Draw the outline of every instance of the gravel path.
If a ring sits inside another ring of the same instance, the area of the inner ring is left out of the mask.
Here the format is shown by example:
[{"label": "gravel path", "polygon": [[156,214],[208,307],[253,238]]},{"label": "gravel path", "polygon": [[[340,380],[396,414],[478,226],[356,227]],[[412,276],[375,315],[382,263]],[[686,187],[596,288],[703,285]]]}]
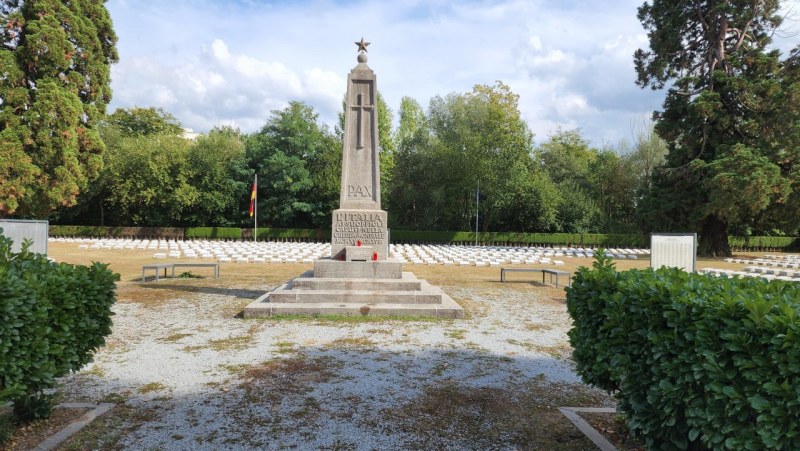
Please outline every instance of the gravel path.
[{"label": "gravel path", "polygon": [[394,449],[420,446],[418,440],[400,419],[403,408],[418,401],[428,387],[451,383],[464,387],[518,387],[537,379],[563,386],[580,383],[567,358],[569,348],[566,334],[570,321],[563,303],[537,298],[535,292],[523,292],[510,288],[489,290],[443,287],[455,299],[469,299],[470,319],[447,321],[390,321],[359,323],[306,320],[243,320],[230,314],[247,301],[236,294],[186,294],[157,306],[129,303],[115,305],[114,329],[107,345],[83,371],[63,379],[63,391],[69,401],[99,401],[105,399],[125,399],[125,405],[145,413],[135,423],[120,429],[119,445],[131,449],[268,449],[299,448]]}]

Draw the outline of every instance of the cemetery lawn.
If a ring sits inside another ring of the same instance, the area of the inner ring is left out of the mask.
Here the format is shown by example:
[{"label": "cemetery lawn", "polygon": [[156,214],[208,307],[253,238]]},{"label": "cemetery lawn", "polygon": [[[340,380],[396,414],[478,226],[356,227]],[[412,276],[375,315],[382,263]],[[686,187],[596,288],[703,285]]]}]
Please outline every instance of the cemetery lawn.
[{"label": "cemetery lawn", "polygon": [[[279,317],[242,320],[240,311],[259,296],[311,268],[309,264],[222,263],[220,280],[209,277],[209,271],[191,271],[202,278],[180,278],[141,283],[141,265],[165,262],[153,259],[153,250],[78,249],[77,243],[49,243],[49,255],[58,261],[83,264],[102,261],[121,274],[112,335],[82,372],[62,378],[59,393],[64,402],[114,402],[117,406],[72,437],[58,449],[245,449],[272,448],[329,449],[446,448],[595,449],[591,442],[556,409],[560,406],[585,407],[614,407],[613,398],[582,384],[574,373],[566,334],[572,324],[566,312],[564,289],[541,285],[541,275],[516,272],[508,283],[499,283],[499,268],[407,265],[403,268],[441,287],[466,309],[465,320]],[[591,259],[565,259],[567,264],[557,269],[574,271],[579,264],[591,266]],[[618,261],[619,269],[648,266],[647,259]],[[718,260],[697,265],[736,269],[740,266]]]}]

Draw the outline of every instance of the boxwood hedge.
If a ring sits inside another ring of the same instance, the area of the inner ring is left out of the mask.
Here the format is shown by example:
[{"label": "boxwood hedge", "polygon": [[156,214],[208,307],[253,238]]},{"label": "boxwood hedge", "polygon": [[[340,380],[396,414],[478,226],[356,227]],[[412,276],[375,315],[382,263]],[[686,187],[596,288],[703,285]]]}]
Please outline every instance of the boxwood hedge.
[{"label": "boxwood hedge", "polygon": [[0,404],[10,400],[23,400],[55,385],[56,378],[79,369],[91,360],[94,352],[104,344],[104,339],[111,331],[111,306],[115,300],[115,283],[120,276],[107,269],[106,265],[98,263],[88,266],[51,262],[45,256],[28,252],[28,246],[24,244],[21,253],[11,253],[11,240],[2,236],[0,228]]},{"label": "boxwood hedge", "polygon": [[598,254],[592,270],[580,268],[567,291],[567,306],[575,325],[569,335],[578,372],[585,382],[615,393],[628,425],[633,432],[644,437],[649,449],[800,449],[800,284],[792,282],[729,278],[687,273],[677,269],[637,270],[618,272],[603,254]]}]

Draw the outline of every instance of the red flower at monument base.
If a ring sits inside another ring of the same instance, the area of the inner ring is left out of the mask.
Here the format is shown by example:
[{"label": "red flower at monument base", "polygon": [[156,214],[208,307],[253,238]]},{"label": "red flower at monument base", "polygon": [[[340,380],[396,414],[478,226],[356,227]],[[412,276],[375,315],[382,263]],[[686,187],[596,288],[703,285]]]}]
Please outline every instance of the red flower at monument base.
[{"label": "red flower at monument base", "polygon": [[357,240],[357,243],[356,243],[358,247],[361,247],[362,246],[362,242],[359,240]]},{"label": "red flower at monument base", "polygon": [[378,259],[378,255],[377,252],[373,252],[372,256],[372,260],[375,261],[379,260]]}]

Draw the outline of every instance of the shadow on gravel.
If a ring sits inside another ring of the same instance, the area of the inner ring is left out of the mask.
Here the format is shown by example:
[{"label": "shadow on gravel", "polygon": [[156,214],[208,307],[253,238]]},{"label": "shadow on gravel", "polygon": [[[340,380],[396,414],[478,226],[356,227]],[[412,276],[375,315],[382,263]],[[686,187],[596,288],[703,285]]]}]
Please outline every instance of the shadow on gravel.
[{"label": "shadow on gravel", "polygon": [[[161,449],[217,449],[465,449],[572,450],[595,449],[594,445],[556,408],[560,406],[598,406],[610,403],[608,397],[579,383],[549,382],[545,374],[569,371],[567,362],[547,357],[512,356],[462,348],[387,349],[369,336],[345,334],[322,345],[308,346],[290,342],[276,342],[264,347],[262,357],[243,364],[239,358],[221,358],[215,362],[198,359],[191,371],[176,367],[173,375],[121,378],[104,381],[102,392],[125,394],[126,402],[102,423],[76,437],[69,449]],[[219,373],[220,381],[193,385],[182,372]],[[397,324],[375,325],[370,333],[396,335],[396,341],[403,341]],[[159,367],[170,364],[153,357],[160,354],[154,351],[148,365]],[[319,326],[297,322],[312,330]]]},{"label": "shadow on gravel", "polygon": [[182,291],[187,292],[229,296],[237,298],[248,299],[256,299],[268,291],[266,290],[253,290],[229,288],[208,287],[173,284],[161,283],[155,283],[151,284],[144,284],[140,285],[141,288],[163,290]]}]

